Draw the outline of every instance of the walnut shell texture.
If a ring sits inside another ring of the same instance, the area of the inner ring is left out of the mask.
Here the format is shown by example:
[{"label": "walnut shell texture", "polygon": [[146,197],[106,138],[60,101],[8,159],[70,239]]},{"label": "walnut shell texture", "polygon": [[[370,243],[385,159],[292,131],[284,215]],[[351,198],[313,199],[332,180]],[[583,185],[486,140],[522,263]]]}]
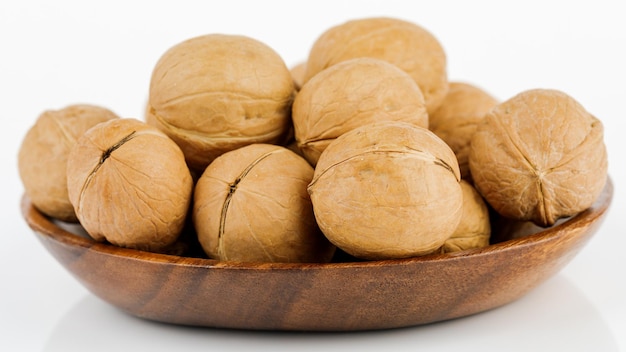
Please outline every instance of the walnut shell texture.
[{"label": "walnut shell texture", "polygon": [[255,39],[244,36],[220,34],[209,34],[182,41],[165,52],[154,67],[150,82],[148,120],[169,135],[182,149],[191,168],[202,170],[216,157],[227,151],[255,143],[276,143],[282,140],[291,126],[291,106],[296,92],[291,74],[283,60],[273,49]]},{"label": "walnut shell texture", "polygon": [[285,147],[266,144],[253,144],[223,154],[208,166],[198,181],[195,190],[193,210],[193,220],[200,243],[208,256],[215,259],[250,262],[326,262],[331,260],[336,248],[323,236],[316,223],[307,187],[313,176],[313,169],[306,160]]},{"label": "walnut shell texture", "polygon": [[385,121],[362,126],[340,136],[323,152],[316,167],[313,180],[308,187],[318,224],[328,239],[345,252],[362,259],[384,259],[408,257],[427,254],[438,250],[451,235],[460,221],[463,201],[458,164],[453,152],[444,142],[428,129],[397,121]]},{"label": "walnut shell texture", "polygon": [[297,91],[299,91],[300,90],[304,83],[304,78],[306,71],[306,62],[300,62],[290,67],[290,73],[294,82],[294,86]]},{"label": "walnut shell texture", "polygon": [[292,116],[296,140],[305,157],[312,165],[316,164],[320,154],[335,138],[348,131],[357,127],[374,122],[387,120],[408,122],[422,127],[428,128],[428,116],[422,92],[415,82],[408,74],[389,62],[377,59],[361,57],[344,61],[330,67],[319,73],[304,85],[294,100]]},{"label": "walnut shell texture", "polygon": [[477,125],[484,117],[499,101],[484,90],[475,85],[463,82],[450,82],[449,86],[449,90],[441,105],[436,111],[429,115],[429,129],[445,141],[455,153],[458,160],[462,178],[471,182],[471,175],[469,169],[468,160],[471,138],[476,129]]},{"label": "walnut shell texture", "polygon": [[68,187],[69,196],[81,224],[90,236],[99,241],[107,241],[115,245],[149,251],[159,252],[177,240],[183,228],[190,204],[193,185],[191,174],[185,163],[184,156],[179,147],[161,131],[136,119],[123,118],[99,124],[88,130],[77,142],[70,152],[67,165]]},{"label": "walnut shell texture", "polygon": [[491,226],[489,212],[487,205],[482,197],[474,187],[467,180],[461,180],[460,184],[463,192],[463,203],[461,220],[452,235],[445,242],[442,248],[442,252],[447,253],[476,248],[486,247],[490,243],[491,231]]},{"label": "walnut shell texture", "polygon": [[314,43],[309,53],[305,78],[305,83],[321,71],[333,65],[346,60],[359,57],[369,57],[385,60],[397,66],[408,73],[413,78],[420,88],[424,96],[428,112],[432,112],[440,105],[448,90],[447,61],[445,52],[441,44],[433,34],[417,24],[395,18],[383,17],[367,17],[348,21],[330,28],[321,34]]},{"label": "walnut shell texture", "polygon": [[606,149],[603,138],[603,124],[587,111],[574,99],[561,91],[549,89],[532,89],[520,93],[497,106],[487,114],[472,137],[469,159],[470,171],[476,187],[490,205],[500,214],[511,219],[532,221],[539,226],[550,226],[560,218],[573,215],[589,207],[598,196],[606,183],[608,163]]},{"label": "walnut shell texture", "polygon": [[97,123],[119,118],[116,114],[108,109],[98,106],[86,104],[68,105],[62,109],[44,111],[29,130],[23,139],[18,155],[18,166],[19,174],[27,194],[35,206],[41,211],[49,216],[63,221],[74,222],[78,221],[68,195],[66,178],[67,158],[71,148],[82,134]]}]

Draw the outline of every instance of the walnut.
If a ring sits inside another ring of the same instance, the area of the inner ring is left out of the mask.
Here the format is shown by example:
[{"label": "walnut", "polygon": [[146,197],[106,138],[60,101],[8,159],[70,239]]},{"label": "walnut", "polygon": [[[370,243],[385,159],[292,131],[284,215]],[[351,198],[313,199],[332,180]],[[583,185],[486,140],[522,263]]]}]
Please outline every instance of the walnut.
[{"label": "walnut", "polygon": [[254,262],[327,262],[332,258],[335,248],[323,235],[316,224],[307,187],[313,176],[313,169],[304,159],[285,147],[266,144],[253,144],[223,154],[208,166],[198,181],[195,190],[193,210],[193,220],[199,241],[208,256],[215,259]]},{"label": "walnut", "polygon": [[116,114],[105,108],[93,105],[82,104],[68,106],[58,110],[49,110],[42,113],[24,137],[19,150],[18,159],[18,166],[19,174],[27,195],[33,204],[42,212],[49,216],[63,221],[72,222],[77,221],[74,209],[69,199],[67,188],[66,173],[67,156],[71,148],[79,137],[87,130],[98,123],[118,118]]},{"label": "walnut", "polygon": [[424,96],[428,112],[431,113],[440,105],[448,90],[447,63],[445,51],[436,37],[424,28],[414,23],[394,18],[376,17],[351,20],[329,28],[316,39],[309,53],[305,78],[305,83],[321,71],[333,65],[346,60],[361,57],[370,57],[387,61],[397,66],[408,73],[415,81],[421,89]]},{"label": "walnut", "polygon": [[484,117],[498,102],[494,97],[482,89],[474,85],[462,82],[450,82],[449,86],[449,90],[440,107],[429,116],[429,127],[434,133],[445,141],[455,153],[458,160],[462,179],[472,182],[469,170],[468,159],[471,137],[476,129],[477,125]]},{"label": "walnut", "polygon": [[483,198],[471,184],[465,180],[461,180],[460,184],[463,192],[463,202],[461,219],[457,227],[451,236],[445,242],[442,248],[442,252],[446,253],[459,251],[469,249],[486,247],[490,243],[491,229],[489,210]]},{"label": "walnut", "polygon": [[497,106],[487,114],[472,137],[469,158],[470,171],[476,187],[490,205],[500,214],[511,219],[532,221],[539,226],[550,226],[560,218],[573,215],[591,206],[605,185],[607,177],[607,155],[603,137],[603,124],[587,111],[574,99],[561,91],[546,89],[534,89],[522,92]]},{"label": "walnut", "polygon": [[294,84],[289,70],[280,56],[267,45],[249,37],[233,35],[210,34],[189,39],[174,46],[163,54],[154,68],[150,83],[148,115],[145,119],[169,135],[182,149],[190,167],[202,171],[216,157],[227,151],[255,143],[277,143],[283,140],[291,125],[290,114],[295,92]]},{"label": "walnut", "polygon": [[391,63],[382,60],[369,58],[357,58],[344,61],[330,67],[316,75],[302,87],[294,102],[292,116],[296,141],[303,154],[312,165],[316,164],[320,154],[335,138],[348,131],[362,125],[385,120],[402,121],[428,128],[428,115],[421,90],[409,75]]},{"label": "walnut", "polygon": [[67,180],[69,197],[81,224],[90,236],[99,241],[107,241],[118,246],[156,252],[161,251],[176,241],[181,233],[190,204],[193,185],[191,176],[179,147],[161,131],[138,120],[132,119],[116,119],[96,125],[87,131],[75,144],[68,155],[67,168]]},{"label": "walnut", "polygon": [[452,234],[460,222],[463,199],[458,164],[452,150],[438,137],[428,129],[403,122],[385,121],[362,126],[345,133],[330,144],[322,154],[315,169],[314,178],[308,187],[318,224],[327,238],[339,248],[352,256],[363,259],[382,259],[408,257],[422,255],[437,251]]},{"label": "walnut", "polygon": [[304,76],[306,72],[306,62],[300,62],[290,68],[290,72],[293,80],[295,89],[298,91],[300,90],[304,82]]}]

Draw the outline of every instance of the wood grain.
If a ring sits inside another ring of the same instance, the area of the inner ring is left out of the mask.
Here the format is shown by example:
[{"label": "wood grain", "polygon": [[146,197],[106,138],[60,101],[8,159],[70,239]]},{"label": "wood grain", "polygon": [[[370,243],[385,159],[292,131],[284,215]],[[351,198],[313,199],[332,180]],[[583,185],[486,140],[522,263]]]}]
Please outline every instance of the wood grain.
[{"label": "wood grain", "polygon": [[597,231],[609,208],[613,194],[613,184],[609,178],[603,193],[591,208],[555,226],[537,233],[496,243],[482,249],[397,260],[349,262],[318,264],[279,264],[220,262],[210,259],[158,254],[116,247],[73,234],[44,216],[34,208],[26,196],[22,198],[22,213],[28,224],[48,251],[92,293],[113,305],[133,315],[148,319],[176,324],[245,329],[319,331],[343,331],[381,329],[410,326],[462,317],[498,307],[518,299],[559,271],[573,258]]}]

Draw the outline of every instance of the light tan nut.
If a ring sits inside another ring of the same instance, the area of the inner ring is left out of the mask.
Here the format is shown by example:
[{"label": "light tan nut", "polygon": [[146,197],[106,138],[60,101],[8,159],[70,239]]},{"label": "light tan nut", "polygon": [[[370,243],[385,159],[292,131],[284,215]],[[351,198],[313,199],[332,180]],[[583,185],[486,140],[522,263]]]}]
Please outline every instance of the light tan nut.
[{"label": "light tan nut", "polygon": [[573,215],[591,206],[605,185],[607,177],[607,155],[603,137],[603,124],[587,111],[574,99],[561,91],[548,89],[534,89],[525,91],[496,106],[480,123],[472,138],[469,159],[470,171],[476,187],[490,205],[501,215],[516,220],[529,220],[540,226],[550,226],[560,218]]},{"label": "light tan nut", "polygon": [[138,120],[132,119],[117,119],[94,126],[79,139],[68,155],[67,170],[69,197],[78,218],[88,234],[96,240],[109,242],[118,246],[158,252],[175,242],[181,233],[190,204],[193,185],[191,176],[179,147],[161,131]]},{"label": "light tan nut", "polygon": [[460,222],[450,238],[446,240],[442,248],[442,252],[447,253],[470,249],[486,247],[490,244],[491,228],[489,210],[483,198],[471,184],[465,180],[461,180],[461,186],[463,193],[463,199],[462,214]]},{"label": "light tan nut", "polygon": [[283,140],[291,125],[290,114],[295,92],[294,84],[289,70],[280,56],[271,48],[255,39],[243,36],[219,34],[210,34],[189,39],[174,46],[165,52],[154,67],[150,83],[148,115],[145,119],[169,135],[182,149],[190,167],[202,171],[215,158],[225,152],[253,143],[277,143]]},{"label": "light tan nut", "polygon": [[497,99],[482,89],[475,85],[463,82],[450,82],[448,93],[440,106],[436,111],[429,115],[429,127],[434,133],[445,141],[455,153],[458,160],[462,179],[468,180],[471,184],[471,175],[469,171],[468,159],[471,137],[475,131],[477,125],[492,108],[498,103]]},{"label": "light tan nut", "polygon": [[306,189],[313,176],[313,168],[301,157],[284,147],[265,144],[254,144],[223,154],[208,166],[198,181],[195,190],[193,210],[193,220],[200,244],[209,257],[222,260],[253,262],[328,262],[336,249],[323,235],[316,224],[310,199]]},{"label": "light tan nut", "polygon": [[385,121],[362,126],[345,133],[330,144],[322,154],[316,167],[313,180],[308,187],[318,224],[328,239],[348,254],[363,259],[382,259],[399,258],[423,255],[437,251],[452,234],[460,221],[463,199],[458,166],[454,153],[444,142],[428,129],[403,122]]},{"label": "light tan nut", "polygon": [[299,63],[294,65],[290,68],[290,72],[292,76],[294,82],[294,86],[297,91],[299,91],[304,83],[304,76],[306,72],[306,62],[301,62]]},{"label": "light tan nut", "polygon": [[309,162],[315,166],[321,153],[335,138],[354,128],[377,121],[402,121],[422,127],[428,128],[428,116],[422,92],[415,82],[408,74],[389,62],[370,58],[356,58],[341,62],[326,69],[315,76],[304,85],[294,100],[292,117],[297,144]]},{"label": "light tan nut", "polygon": [[381,17],[367,17],[348,21],[330,28],[321,34],[314,43],[309,53],[305,78],[305,83],[321,71],[333,65],[346,60],[359,57],[369,57],[385,60],[397,66],[408,73],[416,82],[424,95],[427,108],[429,113],[433,112],[440,104],[448,91],[447,62],[445,51],[436,37],[424,28],[414,23],[395,18]]},{"label": "light tan nut", "polygon": [[50,217],[69,222],[77,222],[76,216],[68,195],[66,170],[67,158],[70,150],[80,136],[87,130],[98,123],[118,118],[116,114],[106,108],[87,104],[69,105],[61,109],[44,111],[29,130],[23,139],[18,153],[18,168],[20,177],[26,193],[35,207]]}]

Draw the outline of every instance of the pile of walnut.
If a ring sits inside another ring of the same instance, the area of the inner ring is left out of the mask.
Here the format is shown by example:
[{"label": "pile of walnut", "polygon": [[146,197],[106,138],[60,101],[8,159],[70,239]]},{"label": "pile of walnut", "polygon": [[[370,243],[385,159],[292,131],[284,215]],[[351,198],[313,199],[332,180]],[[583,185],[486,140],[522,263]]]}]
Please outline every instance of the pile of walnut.
[{"label": "pile of walnut", "polygon": [[601,122],[565,93],[550,89],[530,89],[501,102],[474,85],[447,80],[445,52],[435,36],[416,24],[392,18],[365,18],[349,21],[326,30],[314,43],[305,62],[289,69],[278,54],[262,42],[243,36],[212,34],[186,40],[165,51],[153,70],[145,119],[121,118],[105,108],[91,105],[73,105],[57,111],[45,111],[26,135],[19,151],[19,171],[28,197],[41,212],[65,222],[79,222],[94,240],[147,251],[170,252],[191,234],[204,256],[221,260],[264,262],[329,262],[340,252],[361,260],[401,258],[489,246],[494,216],[546,227],[591,207],[607,180],[607,158]]}]

